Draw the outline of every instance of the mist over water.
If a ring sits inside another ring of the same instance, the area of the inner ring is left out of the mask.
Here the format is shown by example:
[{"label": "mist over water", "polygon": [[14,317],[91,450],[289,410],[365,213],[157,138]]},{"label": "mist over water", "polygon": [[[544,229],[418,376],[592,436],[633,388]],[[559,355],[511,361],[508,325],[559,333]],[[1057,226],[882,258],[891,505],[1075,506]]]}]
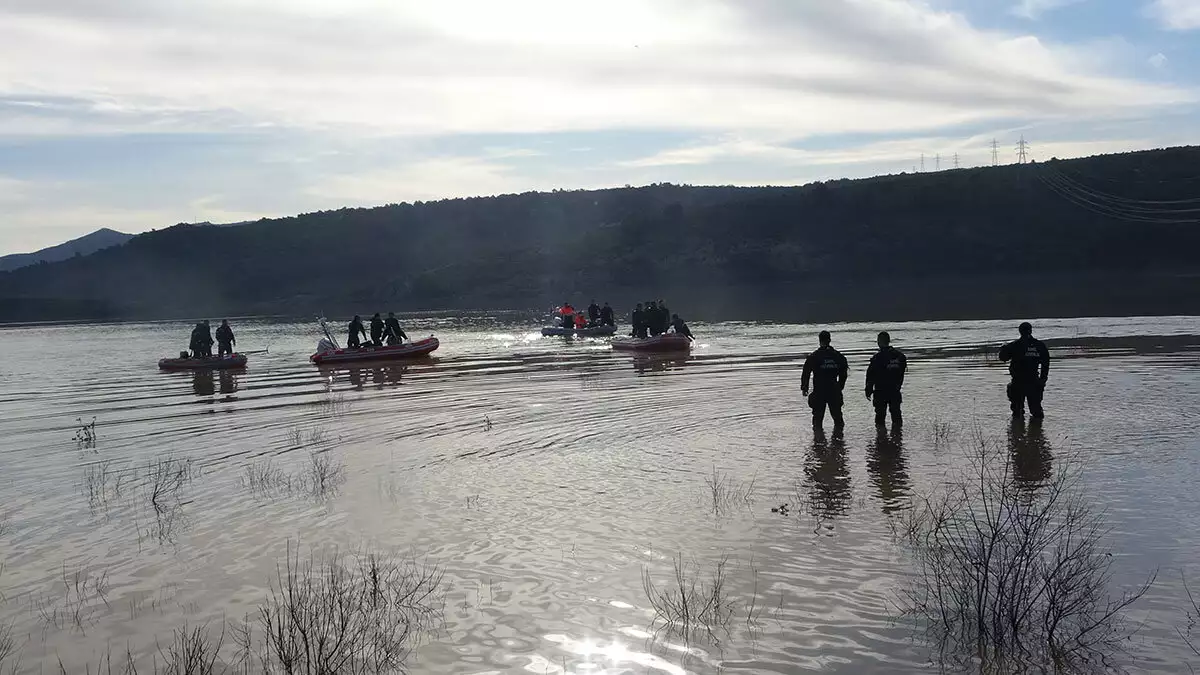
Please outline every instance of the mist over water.
[{"label": "mist over water", "polygon": [[[330,369],[307,363],[318,338],[315,324],[234,320],[239,350],[261,350],[240,373],[161,373],[155,362],[187,347],[188,323],[0,327],[0,621],[20,637],[23,669],[84,667],[111,647],[150,651],[176,627],[253,614],[287,549],[372,548],[417,555],[446,569],[444,623],[424,637],[409,663],[412,672],[620,672],[679,673],[824,671],[854,673],[927,672],[930,655],[895,616],[896,591],[910,570],[892,532],[892,520],[963,462],[962,449],[977,430],[1012,454],[1019,479],[1035,487],[1072,460],[1081,464],[1085,492],[1107,515],[1115,563],[1114,592],[1136,584],[1157,568],[1160,579],[1130,613],[1142,625],[1121,661],[1134,672],[1181,672],[1192,655],[1175,630],[1187,626],[1181,573],[1200,585],[1200,491],[1195,490],[1200,433],[1200,317],[1035,320],[1035,335],[1049,343],[1054,357],[1042,428],[1011,426],[997,346],[1015,337],[1015,321],[828,325],[851,365],[844,439],[815,436],[799,390],[800,366],[822,326],[767,323],[691,324],[698,340],[691,356],[645,358],[610,351],[606,341],[541,338],[536,317],[481,313],[404,320],[411,338],[435,334],[443,345],[428,362]],[[667,583],[677,556],[705,572],[727,558],[727,591],[741,603],[725,630],[689,641],[657,631],[644,582]],[[881,328],[909,355],[903,434],[877,434],[861,384]],[[247,484],[247,466],[266,465],[298,476],[317,448],[341,466],[341,480],[329,490],[255,489]],[[145,498],[148,466],[186,472],[168,508],[151,509]],[[99,580],[103,592],[70,600],[80,575]],[[737,496],[716,505],[710,483],[717,475]],[[95,444],[75,440],[78,428],[95,418]]]}]

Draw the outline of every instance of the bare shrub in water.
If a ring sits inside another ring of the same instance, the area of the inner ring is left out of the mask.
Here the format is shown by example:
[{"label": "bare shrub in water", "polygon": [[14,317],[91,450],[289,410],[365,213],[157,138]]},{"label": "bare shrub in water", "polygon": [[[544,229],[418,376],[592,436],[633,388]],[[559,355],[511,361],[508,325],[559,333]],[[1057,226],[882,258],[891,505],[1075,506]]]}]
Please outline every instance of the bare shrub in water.
[{"label": "bare shrub in water", "polygon": [[146,480],[147,493],[150,504],[154,507],[155,511],[161,513],[166,511],[172,506],[172,502],[178,502],[178,494],[185,485],[193,480],[194,472],[192,460],[182,460],[166,457],[152,461],[147,465]]},{"label": "bare shrub in water", "polygon": [[1115,597],[1110,597],[1111,554],[1103,543],[1108,532],[1099,513],[1092,510],[1076,488],[1074,470],[1062,471],[1035,491],[1015,479],[1009,452],[997,452],[978,432],[971,470],[945,486],[938,494],[921,501],[909,514],[902,533],[917,569],[912,587],[902,594],[902,609],[925,624],[932,644],[946,660],[959,655],[979,660],[993,670],[1028,665],[1070,669],[1105,660],[1134,632],[1122,620],[1122,612],[1144,594],[1153,580]]},{"label": "bare shrub in water", "polygon": [[[660,587],[655,584],[648,570],[643,570],[643,588],[650,605],[655,611],[655,622],[660,624],[664,630],[690,640],[702,633],[714,639],[716,631],[728,628],[743,603],[731,594],[727,586],[729,577],[729,557],[724,557],[714,563],[709,574],[704,575],[698,563],[686,563],[680,554],[675,560],[673,577]],[[757,595],[758,571],[751,566],[755,586],[754,595],[745,605],[747,622],[756,621],[760,612]]]},{"label": "bare shrub in water", "polygon": [[415,561],[404,562],[370,553],[355,560],[335,553],[324,559],[303,559],[289,550],[285,568],[280,570],[269,598],[261,605],[259,622],[265,641],[260,655],[263,672],[302,673],[378,673],[399,671],[417,634],[433,624],[441,597],[443,576],[440,569]]},{"label": "bare shrub in water", "polygon": [[1200,656],[1200,644],[1194,636],[1194,632],[1200,622],[1200,602],[1197,602],[1191,591],[1186,579],[1181,572],[1181,577],[1188,601],[1186,630],[1181,629],[1177,629],[1178,633],[1190,650],[1198,656]]},{"label": "bare shrub in water", "polygon": [[98,438],[96,432],[96,419],[94,416],[89,423],[85,423],[81,418],[77,418],[77,422],[78,426],[73,439],[79,449],[89,449],[94,450]]},{"label": "bare shrub in water", "polygon": [[756,477],[752,477],[749,481],[738,481],[728,474],[719,472],[714,465],[711,475],[705,478],[712,513],[721,514],[739,505],[749,508],[754,500]]},{"label": "bare shrub in water", "polygon": [[71,572],[64,566],[61,573],[62,595],[50,595],[33,599],[33,608],[37,612],[46,628],[69,629],[84,634],[93,622],[93,616],[100,606],[110,608],[108,597],[109,582],[107,569],[98,572],[85,568],[78,568]]}]

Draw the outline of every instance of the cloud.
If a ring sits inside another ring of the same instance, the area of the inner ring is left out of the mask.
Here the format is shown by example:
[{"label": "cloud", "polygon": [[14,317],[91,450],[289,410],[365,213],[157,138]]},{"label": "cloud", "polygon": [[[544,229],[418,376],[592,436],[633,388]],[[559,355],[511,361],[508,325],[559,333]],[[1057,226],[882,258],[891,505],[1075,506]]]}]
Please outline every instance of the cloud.
[{"label": "cloud", "polygon": [[1148,59],[1149,64],[1156,69],[1162,69],[1170,62],[1167,56],[1160,52],[1155,54]]},{"label": "cloud", "polygon": [[1047,12],[1084,1],[1085,0],[1021,0],[1018,4],[1011,9],[1011,13],[1017,16],[1033,20],[1037,19],[1043,14]]},{"label": "cloud", "polygon": [[1154,0],[1147,8],[1147,12],[1165,28],[1169,30],[1184,31],[1200,29],[1200,0]]},{"label": "cloud", "polygon": [[[916,130],[1002,116],[1074,114],[1134,105],[1156,106],[1194,100],[1192,92],[1101,75],[1073,61],[1068,51],[1033,37],[979,30],[961,15],[902,0],[850,0],[800,3],[783,0],[679,0],[572,3],[544,0],[414,2],[242,0],[172,3],[143,0],[8,0],[0,10],[0,94],[34,102],[55,96],[87,103],[61,116],[103,124],[207,130],[266,125],[352,135],[499,133],[601,129],[806,130],[812,133],[871,130]],[[39,111],[40,124],[54,131],[53,116]]]}]

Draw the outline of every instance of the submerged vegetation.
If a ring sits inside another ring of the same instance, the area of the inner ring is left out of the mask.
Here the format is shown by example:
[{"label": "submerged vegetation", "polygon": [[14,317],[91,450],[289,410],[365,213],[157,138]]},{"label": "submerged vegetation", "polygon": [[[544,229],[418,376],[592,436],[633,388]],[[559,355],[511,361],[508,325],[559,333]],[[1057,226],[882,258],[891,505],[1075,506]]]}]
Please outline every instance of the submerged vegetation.
[{"label": "submerged vegetation", "polygon": [[79,449],[86,449],[95,450],[97,440],[96,427],[97,418],[93,416],[90,422],[84,423],[81,417],[76,419],[78,426],[75,432],[73,439]]},{"label": "submerged vegetation", "polygon": [[316,427],[306,430],[301,427],[293,427],[287,434],[289,448],[307,453],[306,463],[301,468],[288,468],[277,464],[276,460],[269,458],[248,463],[243,468],[242,485],[256,495],[268,498],[301,494],[322,498],[335,494],[345,481],[346,467],[334,454],[333,438],[324,427]]},{"label": "submerged vegetation", "polygon": [[944,661],[966,660],[984,664],[989,673],[1029,667],[1063,670],[1098,668],[1134,633],[1123,614],[1153,584],[1154,574],[1143,584],[1111,597],[1112,555],[1107,546],[1103,514],[1088,504],[1076,482],[1077,472],[1064,467],[1036,490],[1029,490],[1014,473],[1012,458],[977,433],[969,468],[910,511],[900,534],[916,570],[911,585],[902,593],[902,610],[924,628],[928,641]]},{"label": "submerged vegetation", "polygon": [[726,555],[710,565],[707,570],[697,561],[686,561],[681,553],[673,561],[673,574],[663,585],[656,584],[649,570],[643,568],[643,591],[655,614],[653,621],[660,631],[688,642],[704,637],[719,643],[721,634],[726,633],[736,618],[744,616],[746,622],[751,624],[757,621],[762,610],[758,589],[758,570],[751,561],[746,572],[753,578],[753,589],[746,598],[730,591],[730,558]]}]

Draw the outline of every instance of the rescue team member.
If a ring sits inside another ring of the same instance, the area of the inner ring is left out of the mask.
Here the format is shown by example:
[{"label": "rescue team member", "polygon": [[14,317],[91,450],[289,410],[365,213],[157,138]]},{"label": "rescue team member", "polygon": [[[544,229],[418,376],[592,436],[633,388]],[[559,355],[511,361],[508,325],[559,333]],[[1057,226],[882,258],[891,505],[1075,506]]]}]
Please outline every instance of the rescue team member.
[{"label": "rescue team member", "polygon": [[360,316],[356,314],[348,326],[348,331],[347,348],[355,349],[360,348],[362,344],[359,338],[360,334],[365,339],[367,335]]},{"label": "rescue team member", "polygon": [[604,306],[600,311],[601,320],[601,324],[607,326],[614,326],[615,324],[613,310],[607,301]]},{"label": "rescue team member", "polygon": [[894,428],[899,429],[903,425],[901,407],[902,399],[901,390],[907,366],[905,354],[890,346],[890,334],[885,331],[878,334],[877,343],[880,349],[871,359],[866,375],[865,389],[866,397],[874,402],[876,427],[885,427],[887,413],[890,413]]},{"label": "rescue team member", "polygon": [[383,345],[384,324],[380,313],[376,312],[373,316],[370,322],[370,338],[371,342],[375,347],[379,347]]},{"label": "rescue team member", "polygon": [[676,314],[672,315],[671,327],[674,333],[684,335],[690,339],[694,339],[692,334],[689,328],[683,320]]},{"label": "rescue team member", "polygon": [[[813,428],[822,431],[826,408],[828,408],[834,423],[834,432],[840,432],[844,426],[842,412],[843,398],[842,391],[848,376],[848,364],[846,358],[839,352],[831,347],[831,337],[829,331],[820,331],[819,336],[820,348],[809,355],[804,364],[802,374],[802,394],[808,397],[808,402],[813,412]],[[812,382],[812,395],[809,395],[810,378]]]},{"label": "rescue team member", "polygon": [[1048,350],[1044,343],[1032,337],[1032,325],[1024,321],[1018,328],[1020,338],[1003,346],[999,354],[1000,361],[1009,363],[1009,369],[1011,380],[1006,389],[1014,418],[1023,418],[1026,400],[1033,420],[1040,420],[1044,418],[1044,410],[1042,406],[1044,391],[1048,378],[1050,362]]},{"label": "rescue team member", "polygon": [[233,353],[233,347],[236,343],[236,339],[232,330],[227,320],[223,319],[221,325],[216,332],[216,338],[218,345],[218,356],[222,356]]},{"label": "rescue team member", "polygon": [[405,332],[401,328],[397,318],[395,316],[394,312],[389,312],[385,325],[383,336],[386,340],[389,346],[399,344],[409,339]]}]

